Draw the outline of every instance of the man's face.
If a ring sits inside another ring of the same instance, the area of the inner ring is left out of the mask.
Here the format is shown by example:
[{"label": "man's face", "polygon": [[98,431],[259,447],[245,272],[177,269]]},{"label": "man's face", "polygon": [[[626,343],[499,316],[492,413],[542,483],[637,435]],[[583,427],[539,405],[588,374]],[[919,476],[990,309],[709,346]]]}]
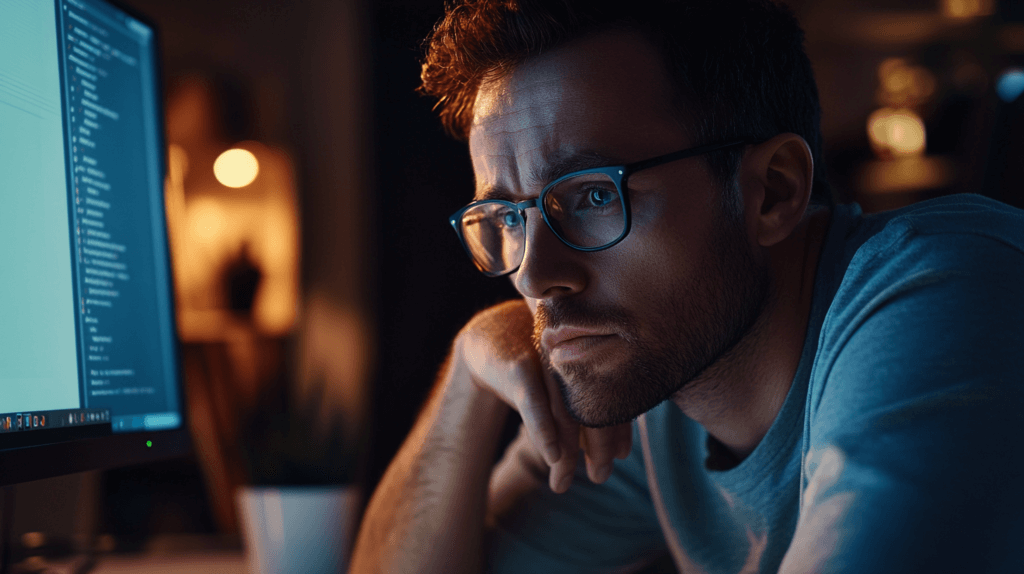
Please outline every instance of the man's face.
[{"label": "man's face", "polygon": [[[632,230],[620,244],[601,252],[581,252],[564,245],[548,230],[536,209],[527,210],[527,246],[521,267],[510,277],[535,314],[535,344],[558,381],[570,413],[584,425],[598,427],[626,423],[671,396],[730,349],[749,330],[764,309],[769,283],[765,264],[759,263],[740,214],[726,213],[721,186],[715,183],[700,158],[689,158],[638,172],[627,181],[632,213]],[[477,95],[469,141],[479,196],[500,189],[513,202],[537,197],[545,184],[569,171],[638,161],[693,146],[673,109],[670,87],[657,54],[643,39],[626,32],[608,32],[580,40],[521,65],[512,74],[484,82]]]}]

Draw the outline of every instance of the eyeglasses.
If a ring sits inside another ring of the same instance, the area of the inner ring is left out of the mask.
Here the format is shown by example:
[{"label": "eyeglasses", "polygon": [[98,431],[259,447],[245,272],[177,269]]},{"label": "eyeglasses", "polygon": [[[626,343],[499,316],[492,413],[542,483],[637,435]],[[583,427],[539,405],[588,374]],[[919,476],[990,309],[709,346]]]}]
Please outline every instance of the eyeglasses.
[{"label": "eyeglasses", "polygon": [[515,272],[521,264],[525,253],[526,231],[526,209],[536,207],[547,226],[562,243],[576,250],[590,252],[608,249],[624,239],[631,229],[630,206],[626,183],[630,174],[663,164],[746,143],[746,141],[735,141],[691,148],[624,165],[587,169],[562,176],[545,186],[537,198],[516,203],[497,199],[490,199],[472,202],[451,216],[449,221],[476,267],[487,276],[498,277]]}]

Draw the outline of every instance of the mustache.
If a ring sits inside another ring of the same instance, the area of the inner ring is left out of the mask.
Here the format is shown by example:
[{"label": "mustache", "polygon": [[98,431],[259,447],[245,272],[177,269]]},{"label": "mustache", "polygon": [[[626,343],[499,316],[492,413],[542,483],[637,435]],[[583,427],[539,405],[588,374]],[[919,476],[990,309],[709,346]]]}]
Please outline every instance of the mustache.
[{"label": "mustache", "polygon": [[532,338],[534,347],[543,355],[540,343],[543,331],[549,328],[553,329],[567,325],[584,328],[609,329],[629,342],[634,342],[635,322],[629,313],[618,306],[589,303],[576,299],[552,299],[538,302],[534,318],[534,327]]}]

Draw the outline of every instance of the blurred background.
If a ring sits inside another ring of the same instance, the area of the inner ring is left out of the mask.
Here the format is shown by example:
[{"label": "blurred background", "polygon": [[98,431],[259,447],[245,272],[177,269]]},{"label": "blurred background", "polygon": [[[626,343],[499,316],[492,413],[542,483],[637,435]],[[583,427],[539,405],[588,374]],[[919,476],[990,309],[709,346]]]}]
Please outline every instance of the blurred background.
[{"label": "blurred background", "polygon": [[[445,219],[472,196],[472,177],[466,146],[445,136],[427,98],[416,95],[421,42],[443,11],[443,0],[127,0],[130,5],[153,19],[162,31],[169,162],[167,202],[177,285],[178,312],[195,454],[189,459],[104,472],[99,477],[99,530],[125,549],[165,535],[209,535],[238,540],[235,489],[252,484],[354,483],[370,493],[410,427],[458,330],[476,310],[514,295],[508,282],[485,280],[466,259]],[[974,192],[1024,207],[1021,123],[1024,119],[1024,3],[1011,0],[791,0],[807,34],[807,48],[816,71],[824,114],[825,159],[839,202],[858,201],[866,211],[886,210],[949,193]]]}]

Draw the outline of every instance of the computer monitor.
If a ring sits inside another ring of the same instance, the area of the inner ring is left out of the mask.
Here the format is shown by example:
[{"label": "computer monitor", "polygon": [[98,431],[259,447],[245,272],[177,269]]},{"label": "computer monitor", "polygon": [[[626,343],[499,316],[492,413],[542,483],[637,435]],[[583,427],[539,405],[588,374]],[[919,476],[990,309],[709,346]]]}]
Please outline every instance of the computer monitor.
[{"label": "computer monitor", "polygon": [[24,0],[4,3],[0,26],[0,486],[86,470],[144,462],[187,453],[189,445],[178,356],[164,201],[165,156],[156,28],[137,14],[102,0]]}]

